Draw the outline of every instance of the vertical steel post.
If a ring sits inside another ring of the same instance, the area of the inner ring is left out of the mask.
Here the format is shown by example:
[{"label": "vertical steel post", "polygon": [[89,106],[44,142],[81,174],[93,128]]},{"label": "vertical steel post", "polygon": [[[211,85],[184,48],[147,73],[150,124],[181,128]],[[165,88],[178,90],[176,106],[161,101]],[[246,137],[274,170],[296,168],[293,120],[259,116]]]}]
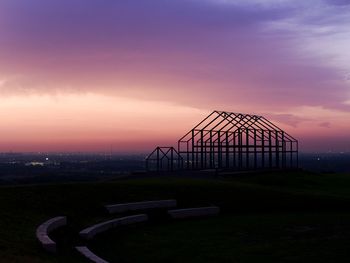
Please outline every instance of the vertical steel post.
[{"label": "vertical steel post", "polygon": [[242,133],[240,127],[238,130],[238,138],[239,138],[238,142],[239,146],[238,144],[239,157],[238,155],[239,159],[239,168],[241,171],[242,167],[242,160],[243,162],[242,157]]},{"label": "vertical steel post", "polygon": [[233,136],[233,168],[236,169],[236,131],[234,131]]},{"label": "vertical steel post", "polygon": [[173,155],[174,149],[175,148],[171,147],[170,152],[171,156],[170,161],[171,162],[170,165],[170,170],[173,171],[173,164],[174,160]]},{"label": "vertical steel post", "polygon": [[290,167],[293,168],[293,142],[290,142]]},{"label": "vertical steel post", "polygon": [[249,150],[249,130],[250,129],[246,128],[246,169],[249,169],[249,153],[250,155]]},{"label": "vertical steel post", "polygon": [[296,160],[297,158],[296,163],[296,168],[299,168],[299,164],[298,149],[298,140],[296,143]]},{"label": "vertical steel post", "polygon": [[276,129],[275,134],[276,138],[275,139],[275,146],[276,162],[276,167],[279,168],[280,168],[280,153],[279,155],[280,151],[279,146],[278,131]]},{"label": "vertical steel post", "polygon": [[157,148],[157,152],[156,150],[157,158],[157,170],[159,173],[160,169],[160,163],[159,152],[160,148],[158,146]]},{"label": "vertical steel post", "polygon": [[210,141],[209,139],[210,145],[210,169],[213,169],[214,167],[214,160],[215,156],[213,152],[214,150],[212,136],[212,131],[211,129],[209,134],[210,136]]},{"label": "vertical steel post", "polygon": [[269,168],[272,168],[272,137],[271,130],[269,130]]},{"label": "vertical steel post", "polygon": [[262,157],[261,155],[262,161],[262,168],[265,168],[265,139],[264,130],[261,131],[262,137],[261,147],[261,151]]},{"label": "vertical steel post", "polygon": [[194,165],[195,159],[195,152],[194,137],[195,137],[194,134],[194,129],[192,129],[192,139],[191,137],[192,145],[192,168],[194,171],[195,167],[195,163]]},{"label": "vertical steel post", "polygon": [[285,150],[286,145],[285,144],[284,131],[281,132],[282,149],[282,168],[286,168],[286,148]]},{"label": "vertical steel post", "polygon": [[189,141],[186,141],[187,155],[187,169],[190,169],[190,158],[189,145]]},{"label": "vertical steel post", "polygon": [[217,132],[218,139],[217,137],[218,148],[217,146],[218,150],[218,167],[219,169],[222,168],[222,150],[220,136],[221,138],[220,133],[220,131]]},{"label": "vertical steel post", "polygon": [[255,128],[254,131],[254,169],[257,169],[257,132]]},{"label": "vertical steel post", "polygon": [[226,133],[226,168],[229,168],[229,135],[227,130]]},{"label": "vertical steel post", "polygon": [[204,144],[203,139],[204,141],[203,134],[203,130],[201,130],[201,152],[200,150],[201,154],[201,162],[200,166],[202,170],[204,166],[204,164],[203,166],[204,160]]},{"label": "vertical steel post", "polygon": [[204,167],[206,170],[207,166],[207,141],[205,141],[204,144]]}]

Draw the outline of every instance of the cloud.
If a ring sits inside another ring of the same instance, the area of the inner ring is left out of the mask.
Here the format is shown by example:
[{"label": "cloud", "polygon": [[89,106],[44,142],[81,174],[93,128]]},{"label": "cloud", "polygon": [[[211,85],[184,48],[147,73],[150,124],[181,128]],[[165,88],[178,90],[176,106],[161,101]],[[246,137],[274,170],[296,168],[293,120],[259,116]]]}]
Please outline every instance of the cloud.
[{"label": "cloud", "polygon": [[327,3],[330,5],[336,5],[345,6],[350,5],[349,1],[347,0],[327,0]]},{"label": "cloud", "polygon": [[341,4],[346,1],[311,1],[300,8],[298,8],[298,12],[291,16],[284,17],[283,19],[271,21],[267,23],[268,30],[274,30],[289,37],[291,39],[295,39],[294,43],[296,48],[298,48],[302,54],[310,59],[315,58],[319,58],[324,64],[346,71],[350,70],[350,62],[349,64],[350,53],[348,47],[350,43],[349,31],[350,23],[350,19],[349,15],[350,9],[350,4],[345,5]]},{"label": "cloud", "polygon": [[[87,92],[161,100],[205,108],[225,108],[252,111],[284,111],[293,107],[308,105],[350,110],[343,102],[349,87],[342,74],[338,52],[329,41],[333,38],[335,47],[345,47],[349,38],[343,38],[347,24],[341,25],[347,19],[340,7],[317,1],[303,3],[292,1],[168,1],[109,1],[57,0],[53,1],[31,0],[26,2],[5,0],[0,3],[0,29],[2,33],[0,52],[2,59],[0,70],[1,75],[14,76],[1,87],[2,94],[46,94]],[[332,37],[326,36],[330,31]]]},{"label": "cloud", "polygon": [[331,123],[329,122],[322,122],[318,125],[321,127],[327,128],[331,128]]},{"label": "cloud", "polygon": [[[289,125],[294,134],[304,137],[308,135],[317,137],[326,136],[330,137],[333,136],[345,137],[348,136],[350,128],[350,124],[347,120],[348,120],[350,116],[349,112],[333,109],[327,109],[327,108],[318,106],[314,107],[306,106],[301,107],[296,107],[289,110],[292,112],[292,116],[288,116],[291,120],[295,119],[298,120],[297,126],[293,126]],[[277,114],[277,118],[272,114],[270,118],[277,122],[282,123],[283,125],[287,122],[285,121],[278,120],[279,115],[283,115],[290,114],[287,112],[282,112]],[[320,129],[322,128],[326,128],[328,127],[331,129]]]},{"label": "cloud", "polygon": [[266,116],[270,119],[277,122],[282,123],[295,128],[298,127],[299,124],[303,122],[312,120],[312,119],[291,114],[275,114],[267,113]]}]

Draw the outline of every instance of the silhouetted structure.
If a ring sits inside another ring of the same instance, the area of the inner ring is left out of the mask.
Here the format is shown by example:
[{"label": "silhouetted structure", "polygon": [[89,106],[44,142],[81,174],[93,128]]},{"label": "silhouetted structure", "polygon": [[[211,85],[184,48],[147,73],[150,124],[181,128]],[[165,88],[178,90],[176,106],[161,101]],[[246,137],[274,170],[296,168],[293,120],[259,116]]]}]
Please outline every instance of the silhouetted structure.
[{"label": "silhouetted structure", "polygon": [[171,171],[179,169],[219,169],[244,170],[282,168],[298,168],[298,141],[287,133],[262,116],[253,115],[220,111],[214,111],[181,138],[178,140],[178,151],[171,147],[157,147],[150,155],[146,157],[146,163],[147,169],[156,171],[167,170]]}]

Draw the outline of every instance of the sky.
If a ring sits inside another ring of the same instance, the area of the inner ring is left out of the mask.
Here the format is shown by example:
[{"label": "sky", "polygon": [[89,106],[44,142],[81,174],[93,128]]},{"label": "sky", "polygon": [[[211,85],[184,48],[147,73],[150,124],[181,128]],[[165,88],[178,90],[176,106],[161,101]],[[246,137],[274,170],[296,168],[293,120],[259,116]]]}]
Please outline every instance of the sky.
[{"label": "sky", "polygon": [[299,140],[300,150],[306,152],[350,152],[350,48],[350,1],[344,0],[181,0],[0,0],[0,152],[15,151],[110,151],[111,147],[116,152],[146,152],[158,145],[176,145],[177,140],[213,110],[249,113],[265,116]]}]

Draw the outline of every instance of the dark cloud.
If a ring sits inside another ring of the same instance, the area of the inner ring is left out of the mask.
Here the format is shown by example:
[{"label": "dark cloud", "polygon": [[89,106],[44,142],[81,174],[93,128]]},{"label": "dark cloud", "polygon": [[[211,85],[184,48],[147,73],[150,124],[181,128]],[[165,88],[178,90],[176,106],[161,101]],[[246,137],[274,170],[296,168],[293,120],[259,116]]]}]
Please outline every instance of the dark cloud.
[{"label": "dark cloud", "polygon": [[345,6],[350,5],[350,4],[349,0],[327,0],[327,3],[330,5]]}]

